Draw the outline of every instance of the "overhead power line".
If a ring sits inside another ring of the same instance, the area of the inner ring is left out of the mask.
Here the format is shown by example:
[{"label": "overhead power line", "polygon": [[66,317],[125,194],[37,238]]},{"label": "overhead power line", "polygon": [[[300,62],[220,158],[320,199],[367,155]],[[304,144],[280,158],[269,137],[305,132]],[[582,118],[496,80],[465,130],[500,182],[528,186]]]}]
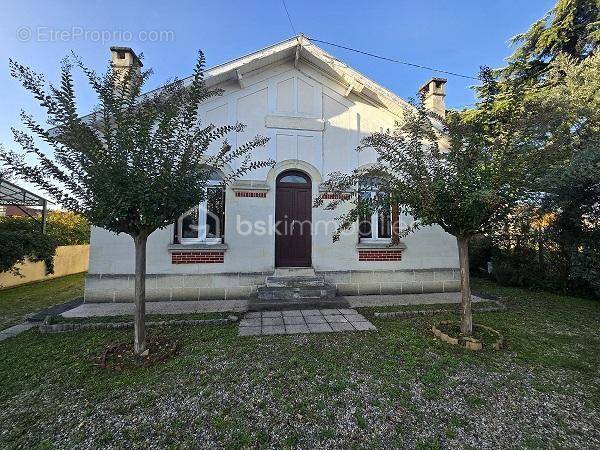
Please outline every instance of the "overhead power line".
[{"label": "overhead power line", "polygon": [[417,68],[429,70],[435,72],[441,73],[452,76],[464,78],[468,79],[479,80],[479,78],[450,71],[439,69],[405,61],[394,59],[364,51],[341,45],[318,39],[306,37],[311,41],[320,43],[343,49],[386,61],[409,66]]},{"label": "overhead power line", "polygon": [[294,26],[292,20],[285,2],[285,0],[282,0],[282,3],[286,13],[288,19],[294,35],[296,35],[297,34]]},{"label": "overhead power line", "polygon": [[[452,76],[475,80],[479,80],[479,77],[475,77],[446,70],[440,69],[400,60],[379,55],[365,51],[334,43],[314,38],[307,37],[309,40],[320,43],[343,49],[386,61],[408,66],[427,70]],[[297,35],[292,19],[286,4],[285,0],[281,0],[291,28],[294,35]]]}]

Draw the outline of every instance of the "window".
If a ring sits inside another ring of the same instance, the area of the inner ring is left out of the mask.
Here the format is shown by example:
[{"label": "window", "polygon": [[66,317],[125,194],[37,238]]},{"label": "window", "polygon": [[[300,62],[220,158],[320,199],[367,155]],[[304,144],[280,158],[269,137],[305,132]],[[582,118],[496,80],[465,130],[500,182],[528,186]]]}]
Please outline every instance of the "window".
[{"label": "window", "polygon": [[300,184],[308,184],[309,182],[306,176],[306,175],[303,174],[299,172],[286,172],[280,179],[279,177],[278,183],[283,183],[283,184],[287,183]]},{"label": "window", "polygon": [[181,244],[205,243],[211,244],[222,243],[224,235],[225,194],[222,187],[217,180],[210,180],[207,186],[203,201],[197,206],[193,208],[185,214],[178,220],[177,235]]},{"label": "window", "polygon": [[362,183],[359,187],[359,196],[362,203],[368,205],[372,202],[372,206],[379,205],[378,209],[373,210],[359,216],[359,238],[360,242],[370,242],[374,241],[383,242],[387,242],[391,241],[392,228],[391,217],[391,209],[387,200],[388,194],[384,192],[379,191],[377,187],[379,183],[377,180],[369,180]]}]

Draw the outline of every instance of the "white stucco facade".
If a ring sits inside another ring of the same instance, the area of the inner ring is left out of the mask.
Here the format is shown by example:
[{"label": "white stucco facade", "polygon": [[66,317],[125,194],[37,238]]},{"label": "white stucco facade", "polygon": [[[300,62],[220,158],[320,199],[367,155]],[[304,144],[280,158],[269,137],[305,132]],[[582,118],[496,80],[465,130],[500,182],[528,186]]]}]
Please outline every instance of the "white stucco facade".
[{"label": "white stucco facade", "polygon": [[[207,84],[223,89],[223,94],[200,106],[199,119],[206,124],[244,123],[248,128],[227,138],[232,145],[240,145],[259,134],[270,138],[266,146],[254,152],[257,159],[273,158],[277,165],[252,172],[227,187],[225,194],[225,219],[223,243],[210,246],[199,243],[186,246],[177,242],[174,226],[154,232],[147,241],[147,300],[244,298],[252,294],[275,269],[275,238],[276,178],[287,170],[299,170],[310,177],[313,200],[319,193],[322,182],[334,171],[348,172],[376,161],[375,150],[355,151],[361,138],[375,131],[392,128],[407,106],[392,94],[343,65],[305,40],[295,38],[285,42],[208,71]],[[359,259],[361,248],[357,230],[343,235],[338,242],[332,243],[334,218],[342,212],[312,208],[313,229],[311,247],[311,262],[314,270],[336,286],[339,294],[350,294],[459,291],[457,246],[455,238],[436,226],[424,228],[402,240],[401,260],[364,261]],[[89,273],[86,285],[86,301],[123,301],[131,299],[133,289],[134,251],[132,239],[126,235],[119,236],[98,228],[92,228]],[[173,263],[175,256],[186,252],[219,254],[218,262]],[[264,232],[256,232],[255,224],[266,224]],[[253,232],[248,234],[249,224],[253,224]]]}]

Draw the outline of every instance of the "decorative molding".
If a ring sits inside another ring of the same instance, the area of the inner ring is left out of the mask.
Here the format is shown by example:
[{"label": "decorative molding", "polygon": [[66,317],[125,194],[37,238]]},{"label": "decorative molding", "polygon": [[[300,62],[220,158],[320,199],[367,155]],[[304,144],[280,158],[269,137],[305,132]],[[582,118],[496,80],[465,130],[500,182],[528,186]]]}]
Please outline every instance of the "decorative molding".
[{"label": "decorative molding", "polygon": [[297,46],[296,48],[294,60],[294,66],[297,70],[300,58],[300,54],[302,46],[301,42],[299,41]]},{"label": "decorative molding", "polygon": [[265,127],[269,128],[288,129],[310,131],[323,131],[325,126],[324,121],[320,119],[312,118],[288,116],[270,115],[265,116]]},{"label": "decorative molding", "polygon": [[274,186],[276,182],[276,177],[284,171],[296,169],[304,172],[310,176],[312,183],[320,185],[322,181],[322,177],[320,171],[313,165],[307,161],[296,159],[288,159],[286,160],[280,161],[273,167],[269,171],[266,178],[267,182]]},{"label": "decorative molding", "polygon": [[246,86],[246,82],[244,81],[243,76],[240,70],[241,69],[236,69],[235,72],[238,84],[239,84],[240,89],[244,89]]},{"label": "decorative molding", "polygon": [[266,181],[252,180],[238,180],[230,184],[230,189],[234,191],[270,191],[270,186]]},{"label": "decorative molding", "polygon": [[325,193],[320,195],[321,198],[325,200],[349,200],[351,196],[350,194],[342,193]]},{"label": "decorative molding", "polygon": [[235,193],[235,197],[245,197],[262,198],[266,198],[268,194],[264,191],[255,192],[249,191],[236,191]]}]

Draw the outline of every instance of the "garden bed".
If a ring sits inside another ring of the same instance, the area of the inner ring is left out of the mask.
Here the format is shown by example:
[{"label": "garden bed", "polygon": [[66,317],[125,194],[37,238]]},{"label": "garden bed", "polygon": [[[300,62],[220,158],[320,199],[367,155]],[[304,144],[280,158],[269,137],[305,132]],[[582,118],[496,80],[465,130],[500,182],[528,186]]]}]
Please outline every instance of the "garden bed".
[{"label": "garden bed", "polygon": [[473,334],[470,336],[462,336],[460,328],[460,322],[456,321],[443,320],[437,323],[432,326],[432,331],[436,337],[452,345],[459,345],[471,350],[478,351],[484,349],[490,349],[499,350],[503,347],[504,339],[501,333],[487,326],[479,324],[473,324]]},{"label": "garden bed", "polygon": [[[378,308],[374,315],[376,317],[392,318],[390,317],[407,318],[422,316],[431,316],[441,314],[460,314],[460,304],[429,304],[427,305],[410,305],[394,306]],[[501,312],[506,310],[506,306],[501,302],[496,300],[486,299],[486,301],[478,302],[473,302],[472,307],[473,311],[478,313],[489,312]]]},{"label": "garden bed", "polygon": [[[80,321],[60,320],[59,323],[53,323],[53,318],[49,316],[39,328],[40,333],[51,333],[92,330],[107,329],[129,329],[134,327],[134,321],[120,321],[102,320],[99,318],[95,321]],[[193,326],[216,325],[223,325],[236,322],[238,321],[238,317],[234,315],[220,318],[199,319],[187,318],[183,319],[179,318],[166,318],[162,320],[146,320],[146,326],[150,327],[157,326]]]},{"label": "garden bed", "polygon": [[147,337],[147,351],[143,356],[135,354],[134,347],[132,342],[124,342],[109,345],[102,354],[100,360],[100,366],[105,369],[120,371],[153,365],[159,363],[166,361],[177,353],[178,345],[176,340],[164,337]]}]

